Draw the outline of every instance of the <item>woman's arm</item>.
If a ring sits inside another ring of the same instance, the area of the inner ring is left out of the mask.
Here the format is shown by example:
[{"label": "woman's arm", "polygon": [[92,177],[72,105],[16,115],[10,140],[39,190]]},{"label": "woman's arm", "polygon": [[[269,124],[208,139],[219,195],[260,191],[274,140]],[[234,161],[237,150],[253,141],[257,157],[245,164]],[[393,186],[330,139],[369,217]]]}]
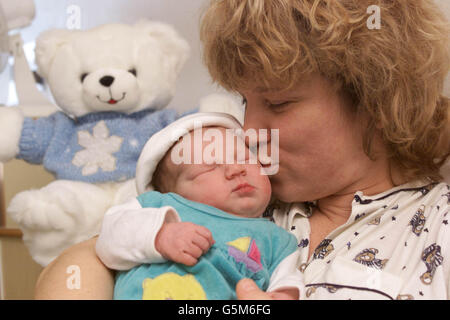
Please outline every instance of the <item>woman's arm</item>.
[{"label": "woman's arm", "polygon": [[35,290],[35,299],[99,299],[112,299],[113,295],[114,281],[114,274],[111,270],[107,269],[97,257],[95,251],[95,246],[97,238],[96,237],[70,247],[66,250],[43,270],[38,279]]}]

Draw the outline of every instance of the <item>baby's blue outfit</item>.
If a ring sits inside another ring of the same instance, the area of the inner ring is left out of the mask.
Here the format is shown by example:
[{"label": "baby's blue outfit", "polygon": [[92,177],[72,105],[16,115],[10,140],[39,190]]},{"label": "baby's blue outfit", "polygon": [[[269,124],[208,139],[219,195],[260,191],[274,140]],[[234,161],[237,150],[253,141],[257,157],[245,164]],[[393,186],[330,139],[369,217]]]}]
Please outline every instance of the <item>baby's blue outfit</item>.
[{"label": "baby's blue outfit", "polygon": [[57,179],[64,179],[96,183],[115,181],[123,181],[135,177],[136,163],[144,145],[151,136],[178,118],[176,110],[170,109],[158,110],[148,109],[130,114],[115,112],[101,112],[93,113],[74,119],[62,112],[57,112],[47,117],[37,119],[25,118],[19,143],[20,150],[17,157],[33,164],[43,164],[46,169],[54,174]]},{"label": "baby's blue outfit", "polygon": [[[236,299],[235,287],[238,281],[244,278],[252,278],[262,290],[266,290],[273,272],[282,260],[297,250],[297,239],[290,233],[264,218],[247,218],[235,216],[208,205],[188,200],[174,193],[163,194],[154,191],[142,194],[137,198],[143,208],[170,206],[176,210],[183,222],[190,222],[204,226],[212,232],[215,243],[208,252],[201,256],[196,265],[191,266],[170,262],[139,265],[128,271],[118,272],[116,279],[114,293],[114,299],[142,299],[143,291],[143,283],[146,278],[153,279],[165,273],[174,273],[180,276],[193,275],[204,291],[208,300],[225,300]],[[173,299],[169,295],[166,299]]]}]

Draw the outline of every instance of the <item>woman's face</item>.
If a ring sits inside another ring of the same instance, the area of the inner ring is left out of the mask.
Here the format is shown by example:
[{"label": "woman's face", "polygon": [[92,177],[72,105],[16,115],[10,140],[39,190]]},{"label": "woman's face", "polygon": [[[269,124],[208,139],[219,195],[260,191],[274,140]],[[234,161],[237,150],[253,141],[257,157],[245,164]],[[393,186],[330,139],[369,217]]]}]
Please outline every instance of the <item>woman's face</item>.
[{"label": "woman's face", "polygon": [[369,159],[363,150],[362,143],[365,121],[359,118],[352,112],[348,102],[333,90],[330,82],[322,77],[314,76],[286,91],[265,91],[254,87],[240,91],[246,103],[244,130],[251,129],[279,129],[279,170],[275,175],[269,176],[271,181],[273,194],[280,200],[288,202],[317,200],[329,196],[347,192],[358,189],[364,179],[373,171],[375,163]]}]

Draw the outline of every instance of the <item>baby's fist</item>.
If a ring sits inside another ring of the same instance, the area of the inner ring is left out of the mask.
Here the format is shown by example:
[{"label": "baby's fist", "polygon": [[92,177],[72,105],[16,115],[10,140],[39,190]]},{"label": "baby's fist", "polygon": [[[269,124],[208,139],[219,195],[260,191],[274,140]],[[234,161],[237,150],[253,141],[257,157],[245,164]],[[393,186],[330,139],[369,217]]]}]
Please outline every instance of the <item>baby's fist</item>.
[{"label": "baby's fist", "polygon": [[196,264],[200,256],[207,252],[214,243],[215,242],[210,231],[206,228],[189,222],[174,222],[172,223],[164,223],[157,235],[155,241],[155,248],[165,259],[191,266]]}]

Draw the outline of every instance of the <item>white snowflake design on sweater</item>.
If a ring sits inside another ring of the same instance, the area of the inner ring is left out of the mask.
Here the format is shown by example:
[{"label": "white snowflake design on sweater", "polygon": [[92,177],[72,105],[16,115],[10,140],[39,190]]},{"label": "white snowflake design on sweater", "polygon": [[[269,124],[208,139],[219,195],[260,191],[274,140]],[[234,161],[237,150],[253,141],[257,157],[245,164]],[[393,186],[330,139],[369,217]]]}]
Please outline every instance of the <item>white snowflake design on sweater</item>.
[{"label": "white snowflake design on sweater", "polygon": [[100,121],[92,130],[92,135],[88,130],[78,131],[78,142],[80,146],[84,147],[84,149],[75,153],[71,163],[78,167],[82,167],[82,175],[85,176],[95,174],[100,168],[104,171],[114,171],[116,168],[116,157],[113,156],[114,153],[119,151],[123,141],[123,138],[116,136],[111,136],[108,127],[104,121]]}]

